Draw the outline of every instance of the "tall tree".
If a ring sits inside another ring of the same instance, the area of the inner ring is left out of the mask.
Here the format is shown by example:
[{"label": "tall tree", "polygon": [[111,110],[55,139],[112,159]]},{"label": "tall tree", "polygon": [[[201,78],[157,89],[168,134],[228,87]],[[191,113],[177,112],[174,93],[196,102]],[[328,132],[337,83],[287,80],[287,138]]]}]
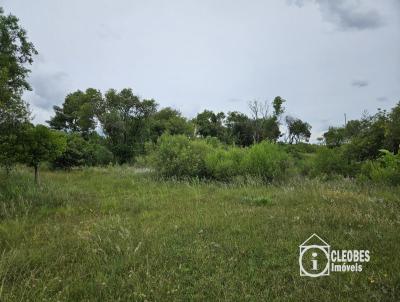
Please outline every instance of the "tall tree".
[{"label": "tall tree", "polygon": [[280,128],[279,130],[281,116],[284,112],[285,108],[283,106],[285,100],[278,96],[272,101],[273,110],[272,114],[269,114],[269,110],[270,106],[267,101],[262,102],[255,100],[249,103],[249,108],[252,114],[253,132],[253,139],[254,143],[262,142],[260,141],[264,140],[277,141],[281,135]]},{"label": "tall tree", "polygon": [[223,112],[215,113],[209,110],[205,110],[199,114],[192,120],[196,126],[196,132],[203,137],[215,137],[225,142],[227,139],[227,133],[226,128],[224,124],[225,120],[225,115]]},{"label": "tall tree", "polygon": [[387,131],[386,136],[386,140],[389,151],[390,150],[396,154],[399,152],[400,144],[400,101],[399,101],[396,106],[392,109],[389,115]]},{"label": "tall tree", "polygon": [[241,146],[250,146],[253,142],[253,124],[251,119],[246,115],[242,113],[238,112],[229,112],[226,119],[226,123],[230,136],[235,144]]},{"label": "tall tree", "polygon": [[187,121],[187,119],[182,116],[180,112],[176,110],[169,107],[167,107],[160,110],[156,113],[154,115],[151,122],[151,137],[154,142],[156,142],[158,137],[165,133],[173,135],[177,135],[182,134],[189,136],[193,135],[194,130],[192,124]]},{"label": "tall tree", "polygon": [[3,10],[0,6],[0,155],[0,164],[6,166],[7,170],[18,160],[20,154],[19,150],[21,133],[28,122],[30,116],[28,106],[22,99],[22,95],[25,90],[32,89],[27,81],[27,77],[30,71],[26,66],[33,62],[33,57],[37,52],[33,44],[29,41],[25,30],[20,27],[18,18],[12,15],[5,15]]},{"label": "tall tree", "polygon": [[104,99],[99,107],[99,118],[100,122],[109,142],[112,151],[117,159],[119,163],[129,162],[134,156],[144,152],[144,144],[150,137],[150,118],[157,112],[157,103],[153,100],[141,100],[138,96],[134,95],[131,89],[124,89],[119,92],[111,88],[105,95]]},{"label": "tall tree", "polygon": [[48,122],[51,128],[58,130],[63,130],[69,132],[75,132],[80,133],[83,137],[88,138],[88,135],[96,129],[96,116],[102,101],[102,96],[101,92],[92,88],[90,88],[83,92],[79,90],[69,94],[66,97],[62,107],[56,106],[53,107],[55,111],[55,116],[51,118]]}]

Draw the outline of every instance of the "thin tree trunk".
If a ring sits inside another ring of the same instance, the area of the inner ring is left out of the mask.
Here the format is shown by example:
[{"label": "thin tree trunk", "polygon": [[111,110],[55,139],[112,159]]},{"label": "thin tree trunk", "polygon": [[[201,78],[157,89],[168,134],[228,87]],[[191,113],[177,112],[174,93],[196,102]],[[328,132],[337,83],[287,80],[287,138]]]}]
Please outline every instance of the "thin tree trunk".
[{"label": "thin tree trunk", "polygon": [[40,184],[39,183],[39,176],[38,165],[35,165],[34,168],[34,180],[36,185]]}]

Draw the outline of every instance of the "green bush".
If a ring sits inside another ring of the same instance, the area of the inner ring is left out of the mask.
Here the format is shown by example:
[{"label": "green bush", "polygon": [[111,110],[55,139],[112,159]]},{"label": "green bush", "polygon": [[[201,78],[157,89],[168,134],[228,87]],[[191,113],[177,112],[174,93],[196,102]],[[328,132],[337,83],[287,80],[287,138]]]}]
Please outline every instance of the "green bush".
[{"label": "green bush", "polygon": [[288,154],[281,148],[276,144],[270,143],[265,141],[258,144],[252,146],[246,150],[242,163],[242,168],[245,174],[260,177],[266,181],[270,181],[274,179],[279,179],[284,177],[290,165],[290,158]]},{"label": "green bush", "polygon": [[355,176],[359,169],[359,164],[356,162],[348,158],[346,153],[345,146],[342,147],[332,148],[323,147],[318,150],[315,157],[314,162],[313,172],[311,173],[315,176],[320,175],[334,176],[332,175]]},{"label": "green bush", "polygon": [[155,170],[159,174],[170,177],[211,177],[220,180],[229,180],[236,176],[253,176],[258,177],[266,181],[282,178],[286,173],[290,163],[290,158],[286,152],[278,145],[267,142],[263,142],[248,148],[230,147],[226,150],[219,144],[205,140],[192,140],[182,135],[170,136],[172,135],[163,135],[159,139],[156,145],[152,145],[149,149],[149,154],[145,161],[151,165]]},{"label": "green bush", "polygon": [[245,149],[240,148],[236,147],[231,147],[226,150],[221,148],[214,151],[207,155],[206,160],[206,166],[209,172],[213,178],[220,180],[227,180],[235,176],[243,174],[242,165],[242,161],[245,153]]},{"label": "green bush", "polygon": [[74,167],[84,166],[88,166],[107,165],[113,161],[113,153],[109,150],[97,140],[85,140],[80,134],[75,133],[67,134],[66,133],[67,143],[65,151],[56,158],[50,163],[53,168],[70,169]]},{"label": "green bush", "polygon": [[366,178],[371,180],[377,183],[383,183],[391,185],[400,185],[400,153],[396,155],[386,150],[379,150],[382,154],[380,158],[376,160],[371,160],[367,161],[362,165],[361,174],[361,178]]},{"label": "green bush", "polygon": [[303,154],[298,155],[300,156],[294,157],[293,155],[294,159],[294,170],[293,174],[295,174],[303,176],[311,176],[313,172],[315,164],[315,160],[316,154],[314,153],[307,153]]},{"label": "green bush", "polygon": [[65,169],[69,169],[73,167],[81,166],[85,165],[86,159],[86,151],[88,147],[88,143],[83,139],[81,135],[76,133],[66,135],[67,143],[65,151],[57,157],[51,162],[52,167],[55,168]]},{"label": "green bush", "polygon": [[107,147],[100,145],[92,145],[93,147],[91,151],[92,165],[96,165],[105,166],[113,162],[113,158],[114,158],[113,154]]},{"label": "green bush", "polygon": [[206,142],[202,140],[192,140],[183,135],[170,135],[166,134],[159,137],[157,144],[151,152],[147,160],[157,173],[165,176],[184,177],[204,177],[208,176],[207,170],[205,162],[206,155],[213,151],[212,147]]}]

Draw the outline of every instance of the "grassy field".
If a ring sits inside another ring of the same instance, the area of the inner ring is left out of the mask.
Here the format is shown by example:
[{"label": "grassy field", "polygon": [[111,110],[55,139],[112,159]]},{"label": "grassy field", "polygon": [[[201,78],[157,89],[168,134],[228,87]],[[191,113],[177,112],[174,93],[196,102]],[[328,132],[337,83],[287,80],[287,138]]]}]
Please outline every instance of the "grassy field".
[{"label": "grassy field", "polygon": [[[90,169],[68,172],[42,172],[40,188],[33,186],[31,172],[20,168],[8,178],[0,175],[0,301],[213,301],[217,300],[230,301],[400,301],[400,189],[357,184],[348,180],[324,182],[313,180],[299,180],[281,185],[264,185],[254,182],[227,184],[221,183],[158,181],[148,175],[129,168]],[[372,258],[361,273],[335,273],[328,277],[314,278],[299,277],[298,245],[315,232],[325,239],[336,249],[370,249]]]}]

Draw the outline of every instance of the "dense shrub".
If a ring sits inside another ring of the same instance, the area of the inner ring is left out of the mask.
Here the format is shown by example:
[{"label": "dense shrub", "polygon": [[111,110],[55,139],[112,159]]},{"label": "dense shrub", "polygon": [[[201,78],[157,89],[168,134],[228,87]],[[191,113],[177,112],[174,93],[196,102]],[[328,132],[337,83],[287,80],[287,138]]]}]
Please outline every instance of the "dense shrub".
[{"label": "dense shrub", "polygon": [[400,153],[396,155],[386,150],[380,150],[382,155],[379,159],[366,161],[362,166],[361,173],[361,177],[363,178],[365,177],[378,183],[383,183],[391,185],[400,185]]},{"label": "dense shrub", "polygon": [[278,179],[284,177],[290,164],[290,158],[286,152],[276,144],[270,143],[266,141],[257,144],[252,146],[246,150],[242,163],[242,168],[244,173],[249,175],[261,177],[265,180],[269,181],[274,179]]},{"label": "dense shrub", "polygon": [[292,174],[296,175],[307,176],[312,176],[314,172],[315,164],[315,160],[316,154],[314,153],[307,153],[303,154],[301,153],[296,156],[291,155],[293,156],[293,160],[294,166],[293,164]]},{"label": "dense shrub", "polygon": [[150,146],[150,153],[146,160],[157,172],[164,176],[185,177],[211,177],[220,180],[227,180],[239,175],[247,175],[259,177],[267,181],[283,177],[285,174],[290,162],[290,158],[286,152],[276,144],[265,142],[255,145],[249,148],[230,147],[226,149],[220,144],[216,144],[206,140],[191,140],[184,136],[178,135],[176,136],[166,135],[161,136],[156,145]]},{"label": "dense shrub", "polygon": [[205,161],[206,156],[214,149],[205,140],[192,140],[183,135],[176,135],[174,136],[166,134],[159,137],[157,144],[149,154],[148,161],[155,170],[158,173],[165,176],[184,177],[203,177],[208,176]]},{"label": "dense shrub", "polygon": [[74,167],[87,166],[106,165],[113,161],[113,156],[112,152],[108,150],[105,146],[101,145],[98,141],[86,140],[79,134],[75,133],[67,134],[67,145],[65,151],[51,162],[51,166],[54,168],[66,169],[70,169]]},{"label": "dense shrub", "polygon": [[89,146],[89,150],[88,154],[89,158],[87,160],[88,165],[95,166],[105,166],[113,162],[114,155],[113,154],[108,148],[102,145],[90,144]]},{"label": "dense shrub", "polygon": [[315,176],[320,175],[328,175],[326,176],[338,175],[354,177],[358,174],[360,167],[360,163],[356,161],[352,158],[348,156],[347,145],[343,145],[345,146],[333,148],[321,147],[317,152],[314,161],[314,165],[312,174]]},{"label": "dense shrub", "polygon": [[232,177],[243,174],[242,163],[245,153],[245,149],[236,147],[231,147],[228,149],[221,149],[223,148],[216,149],[206,156],[206,166],[210,174],[215,178],[221,180],[226,180]]},{"label": "dense shrub", "polygon": [[74,133],[66,136],[67,138],[67,143],[65,151],[59,156],[53,160],[51,164],[55,168],[68,169],[77,166],[81,166],[85,164],[85,156],[88,143],[82,138],[80,134]]},{"label": "dense shrub", "polygon": [[343,150],[340,148],[334,148],[332,149],[324,147],[318,150],[315,157],[314,162],[314,167],[313,172],[314,176],[319,175],[326,175],[330,176],[335,175],[348,175],[348,164],[343,155]]},{"label": "dense shrub", "polygon": [[301,158],[303,154],[311,154],[317,152],[317,150],[322,147],[321,146],[310,144],[299,142],[301,143],[295,144],[280,144],[285,151],[289,154],[296,158],[298,157]]}]

